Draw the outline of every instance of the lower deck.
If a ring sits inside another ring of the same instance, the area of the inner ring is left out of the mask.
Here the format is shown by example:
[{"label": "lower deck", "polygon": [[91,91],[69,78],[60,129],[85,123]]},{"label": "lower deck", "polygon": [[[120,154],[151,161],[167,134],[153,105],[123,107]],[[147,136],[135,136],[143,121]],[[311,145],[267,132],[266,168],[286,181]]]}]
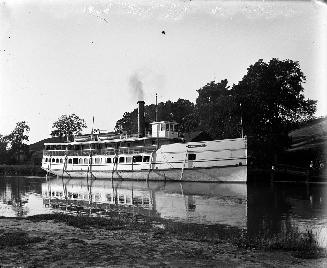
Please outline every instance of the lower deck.
[{"label": "lower deck", "polygon": [[139,170],[129,171],[125,170],[100,170],[94,169],[89,171],[77,170],[64,171],[61,169],[52,169],[47,171],[53,174],[59,176],[75,178],[85,178],[90,177],[102,179],[113,179],[136,180],[166,181],[178,181],[201,182],[247,182],[247,166],[225,166],[223,167],[197,168],[171,169],[161,170],[157,169]]}]

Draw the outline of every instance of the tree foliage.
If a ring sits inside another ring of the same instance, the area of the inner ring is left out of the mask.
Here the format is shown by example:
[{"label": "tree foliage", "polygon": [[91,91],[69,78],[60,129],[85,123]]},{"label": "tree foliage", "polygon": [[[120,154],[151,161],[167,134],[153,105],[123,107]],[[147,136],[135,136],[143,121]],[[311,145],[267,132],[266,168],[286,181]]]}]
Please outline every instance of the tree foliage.
[{"label": "tree foliage", "polygon": [[30,127],[27,125],[25,121],[21,121],[21,122],[16,123],[16,127],[14,129],[6,138],[6,139],[8,142],[9,147],[11,151],[16,152],[20,152],[18,151],[26,148],[26,144],[24,142],[29,140],[28,133],[30,131]]},{"label": "tree foliage", "polygon": [[66,136],[67,140],[73,135],[75,135],[80,134],[83,129],[87,127],[85,123],[85,121],[75,114],[70,114],[72,115],[62,115],[57,121],[53,123],[51,135],[53,137],[59,137],[61,138]]},{"label": "tree foliage", "polygon": [[0,134],[0,163],[7,163],[12,164],[18,162],[16,161],[21,161],[20,156],[28,156],[28,146],[25,142],[29,140],[28,133],[30,128],[25,121],[17,122],[13,131],[8,135],[4,136]]},{"label": "tree foliage", "polygon": [[233,92],[228,85],[227,79],[217,82],[212,81],[197,91],[199,95],[196,102],[199,120],[199,129],[206,131],[215,139],[234,138],[240,136],[240,115],[238,106],[232,93]]},{"label": "tree foliage", "polygon": [[5,163],[8,158],[8,152],[7,150],[8,146],[8,142],[7,137],[0,134],[0,163]]},{"label": "tree foliage", "polygon": [[290,60],[280,60],[273,58],[269,63],[265,63],[263,60],[259,60],[248,68],[247,73],[239,83],[234,88],[234,93],[237,102],[242,104],[242,113],[246,133],[250,135],[264,135],[286,131],[304,121],[311,120],[316,110],[316,101],[305,98],[303,94],[303,87],[302,85],[305,81],[305,77],[301,70],[298,62]]},{"label": "tree foliage", "polygon": [[[168,101],[166,102],[160,102],[157,107],[158,113],[157,117],[159,121],[175,121],[181,125],[185,121],[186,117],[193,113],[195,105],[188,100],[183,99],[179,99],[175,102]],[[122,118],[116,122],[115,131],[125,131],[130,134],[133,133],[137,133],[138,123],[138,109],[135,109],[131,112],[125,112]],[[156,115],[156,108],[154,104],[149,105],[145,105],[145,127],[147,131],[150,131],[151,126],[150,123],[155,121]]]}]

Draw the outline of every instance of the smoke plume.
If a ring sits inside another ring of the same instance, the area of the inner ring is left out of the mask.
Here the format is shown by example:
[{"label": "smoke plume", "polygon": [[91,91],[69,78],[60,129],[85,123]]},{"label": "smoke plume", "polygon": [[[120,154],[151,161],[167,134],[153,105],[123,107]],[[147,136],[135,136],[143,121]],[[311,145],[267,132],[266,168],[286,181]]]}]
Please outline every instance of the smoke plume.
[{"label": "smoke plume", "polygon": [[136,97],[138,101],[142,101],[144,100],[143,83],[140,79],[139,75],[136,73],[134,73],[130,78],[129,80],[129,84],[133,95],[135,99]]}]

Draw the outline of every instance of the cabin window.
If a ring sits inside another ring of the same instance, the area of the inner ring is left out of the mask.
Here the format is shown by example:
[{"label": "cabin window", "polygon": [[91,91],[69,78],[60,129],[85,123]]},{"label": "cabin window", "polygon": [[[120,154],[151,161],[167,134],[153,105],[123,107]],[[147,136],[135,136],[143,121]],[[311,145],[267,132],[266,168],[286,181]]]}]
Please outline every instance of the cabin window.
[{"label": "cabin window", "polygon": [[119,157],[119,163],[124,163],[125,159],[125,157]]},{"label": "cabin window", "polygon": [[61,163],[63,163],[63,159],[61,157],[60,162]]},{"label": "cabin window", "polygon": [[143,200],[143,204],[145,205],[149,205],[150,201],[148,197],[144,197]]},{"label": "cabin window", "polygon": [[142,204],[142,197],[136,196],[134,197],[133,198],[133,204],[136,205]]},{"label": "cabin window", "polygon": [[143,156],[143,162],[149,162],[150,160],[150,156]]},{"label": "cabin window", "polygon": [[106,158],[106,163],[112,163],[112,159],[110,158]]},{"label": "cabin window", "polygon": [[83,164],[83,159],[81,157],[79,160],[79,164]]},{"label": "cabin window", "polygon": [[88,164],[88,159],[86,158],[84,158],[84,164]]},{"label": "cabin window", "polygon": [[45,158],[44,162],[48,162],[48,158]]},{"label": "cabin window", "polygon": [[142,156],[140,155],[135,155],[137,156],[133,156],[133,162],[142,162]]},{"label": "cabin window", "polygon": [[100,164],[101,162],[101,158],[95,158],[95,164]]},{"label": "cabin window", "polygon": [[111,202],[111,194],[106,194],[106,200],[110,202]]},{"label": "cabin window", "polygon": [[132,157],[126,157],[126,163],[131,163],[132,161]]},{"label": "cabin window", "polygon": [[69,165],[70,164],[72,164],[72,159],[70,157],[68,160]]},{"label": "cabin window", "polygon": [[53,164],[55,162],[55,158],[53,158],[52,160]]},{"label": "cabin window", "polygon": [[56,162],[57,163],[59,163],[59,159],[57,157]]},{"label": "cabin window", "polygon": [[124,195],[119,195],[119,204],[124,204],[125,203],[125,199]]},{"label": "cabin window", "polygon": [[78,164],[78,158],[73,158],[73,164]]},{"label": "cabin window", "polygon": [[188,154],[188,160],[196,160],[196,154]]},{"label": "cabin window", "polygon": [[155,145],[156,144],[156,140],[153,139],[152,141],[152,145]]}]

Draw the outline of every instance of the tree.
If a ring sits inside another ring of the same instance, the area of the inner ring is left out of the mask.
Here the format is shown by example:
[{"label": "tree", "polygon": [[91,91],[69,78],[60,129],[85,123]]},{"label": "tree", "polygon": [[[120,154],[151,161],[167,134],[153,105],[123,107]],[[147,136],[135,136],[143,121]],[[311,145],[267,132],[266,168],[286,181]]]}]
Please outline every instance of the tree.
[{"label": "tree", "polygon": [[29,140],[28,133],[30,131],[30,127],[27,125],[25,121],[22,121],[17,123],[15,128],[9,135],[4,138],[4,141],[7,142],[7,148],[8,158],[10,158],[15,161],[20,161],[20,158],[22,155],[25,156],[28,154],[28,145],[24,143],[24,142]]},{"label": "tree", "polygon": [[6,163],[8,159],[8,150],[7,152],[8,142],[7,137],[0,134],[0,163]]},{"label": "tree", "polygon": [[262,135],[278,133],[289,130],[303,121],[311,120],[316,110],[316,101],[305,98],[303,94],[303,87],[302,85],[305,81],[305,77],[301,70],[298,62],[290,60],[280,60],[273,58],[269,63],[265,63],[261,59],[249,67],[247,73],[239,83],[233,88],[233,92],[236,97],[236,102],[242,105],[242,113],[245,131],[249,135]]},{"label": "tree", "polygon": [[267,63],[260,59],[248,68],[247,73],[238,84],[234,86],[232,90],[236,103],[240,104],[244,128],[244,132],[251,137],[248,142],[249,150],[253,152],[253,155],[263,163],[270,163],[273,159],[283,147],[287,146],[287,133],[302,122],[312,119],[316,110],[316,101],[309,99],[305,99],[303,92],[304,90],[302,85],[305,81],[305,77],[301,70],[298,62],[290,60],[279,60],[274,58]]},{"label": "tree", "polygon": [[74,135],[80,134],[83,129],[87,127],[85,123],[84,119],[82,119],[78,116],[74,114],[70,114],[72,115],[62,115],[57,121],[53,123],[51,135],[53,137],[59,137],[61,138],[65,136],[67,140],[68,141],[71,136]]},{"label": "tree", "polygon": [[[158,113],[158,121],[175,121],[180,125],[190,114],[194,113],[195,107],[193,103],[188,100],[183,99],[179,99],[175,102],[168,101],[164,102],[160,102],[157,107]],[[115,131],[127,131],[128,134],[137,133],[138,129],[138,109],[135,109],[131,112],[125,112],[122,118],[116,122]],[[154,121],[156,117],[155,114],[156,108],[154,104],[149,105],[145,105],[145,129],[149,132],[151,127],[150,123]]]},{"label": "tree", "polygon": [[241,133],[240,128],[240,112],[236,102],[228,83],[227,78],[217,83],[213,80],[197,91],[199,95],[196,100],[199,122],[199,129],[206,131],[214,138],[217,139],[231,138],[240,137]]}]

